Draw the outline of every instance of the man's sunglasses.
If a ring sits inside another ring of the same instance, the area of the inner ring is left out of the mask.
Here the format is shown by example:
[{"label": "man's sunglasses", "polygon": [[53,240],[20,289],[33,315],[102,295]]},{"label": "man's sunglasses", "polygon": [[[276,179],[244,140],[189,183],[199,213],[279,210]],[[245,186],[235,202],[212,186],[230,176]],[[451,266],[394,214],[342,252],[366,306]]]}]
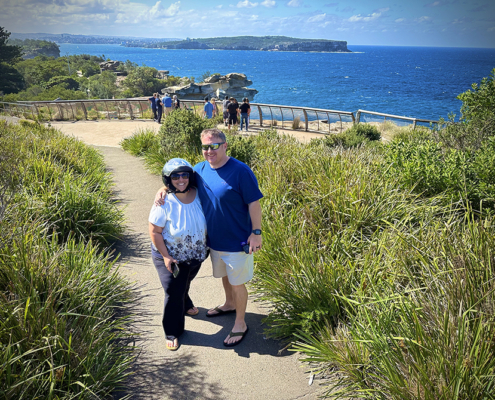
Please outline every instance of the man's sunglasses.
[{"label": "man's sunglasses", "polygon": [[221,145],[225,143],[226,142],[220,142],[222,143],[218,143],[208,144],[202,145],[202,150],[205,151],[210,150],[208,149],[214,150],[218,150]]},{"label": "man's sunglasses", "polygon": [[184,179],[189,179],[189,173],[187,172],[183,172],[185,173],[177,173],[171,174],[171,179],[175,181],[175,180],[179,180],[180,176],[181,177]]}]

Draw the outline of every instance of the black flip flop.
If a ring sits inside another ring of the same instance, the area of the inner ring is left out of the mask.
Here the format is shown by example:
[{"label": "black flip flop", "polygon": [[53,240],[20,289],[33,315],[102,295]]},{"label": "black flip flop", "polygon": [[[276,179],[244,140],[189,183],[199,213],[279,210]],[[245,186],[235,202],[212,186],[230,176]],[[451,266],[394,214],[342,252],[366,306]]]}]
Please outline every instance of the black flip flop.
[{"label": "black flip flop", "polygon": [[209,318],[218,316],[231,313],[235,313],[236,312],[235,308],[234,310],[223,310],[218,307],[220,306],[217,306],[212,309],[218,313],[212,314],[206,313],[206,316],[209,317]]},{"label": "black flip flop", "polygon": [[230,338],[234,337],[241,336],[241,339],[235,342],[231,343],[227,343],[223,342],[224,346],[227,347],[233,347],[237,345],[242,342],[247,333],[249,329],[246,325],[246,330],[243,332],[230,332],[229,336]]}]

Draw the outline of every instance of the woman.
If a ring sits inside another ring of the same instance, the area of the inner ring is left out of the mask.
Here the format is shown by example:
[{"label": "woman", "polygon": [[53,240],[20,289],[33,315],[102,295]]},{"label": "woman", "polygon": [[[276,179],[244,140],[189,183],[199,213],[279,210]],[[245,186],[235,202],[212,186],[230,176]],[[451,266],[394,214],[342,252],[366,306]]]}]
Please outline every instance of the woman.
[{"label": "woman", "polygon": [[173,98],[173,109],[175,110],[180,109],[180,101],[177,96],[178,95],[174,95]]},{"label": "woman", "polygon": [[197,274],[203,261],[207,258],[208,250],[206,243],[206,223],[195,185],[194,172],[191,165],[186,160],[175,158],[168,161],[162,169],[162,178],[168,192],[162,207],[153,205],[149,217],[149,232],[152,242],[152,258],[165,293],[165,302],[162,323],[167,341],[167,350],[177,350],[179,346],[178,338],[184,331],[185,315],[196,315],[200,312],[194,305],[189,296],[190,283]]},{"label": "woman", "polygon": [[218,114],[217,113],[216,98],[213,97],[210,101],[210,102],[213,106],[213,110],[212,117],[214,117]]}]

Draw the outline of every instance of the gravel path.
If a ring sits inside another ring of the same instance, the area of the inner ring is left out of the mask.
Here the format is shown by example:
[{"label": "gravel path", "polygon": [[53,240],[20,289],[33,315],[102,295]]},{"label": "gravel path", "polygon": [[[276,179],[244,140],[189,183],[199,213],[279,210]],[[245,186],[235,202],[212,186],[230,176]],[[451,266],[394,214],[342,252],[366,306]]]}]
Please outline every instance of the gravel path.
[{"label": "gravel path", "polygon": [[52,124],[63,132],[77,137],[99,149],[104,156],[109,169],[113,174],[117,196],[125,206],[128,230],[123,243],[116,248],[121,254],[121,272],[135,283],[135,292],[138,297],[136,330],[142,334],[136,341],[139,352],[132,375],[126,383],[126,393],[115,394],[116,400],[128,393],[135,399],[215,399],[268,400],[315,399],[323,392],[317,383],[308,386],[308,377],[296,354],[281,350],[283,346],[280,342],[264,338],[262,320],[268,311],[259,303],[249,301],[246,318],[250,330],[243,343],[227,350],[222,343],[232,326],[235,318],[233,314],[208,319],[204,316],[208,309],[223,302],[222,280],[212,278],[210,260],[206,261],[192,285],[191,296],[201,313],[195,317],[187,317],[185,334],[180,338],[181,346],[177,352],[167,351],[161,324],[163,293],[150,257],[147,218],[156,191],[161,185],[161,179],[145,171],[142,161],[125,153],[117,146],[121,139],[145,127],[158,128],[158,124],[146,121],[94,122],[60,123]]}]

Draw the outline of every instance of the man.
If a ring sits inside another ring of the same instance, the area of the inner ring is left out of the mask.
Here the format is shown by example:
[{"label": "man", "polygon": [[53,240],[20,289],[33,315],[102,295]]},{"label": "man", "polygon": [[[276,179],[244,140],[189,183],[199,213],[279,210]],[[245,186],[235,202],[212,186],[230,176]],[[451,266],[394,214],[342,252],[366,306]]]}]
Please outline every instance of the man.
[{"label": "man", "polygon": [[[207,223],[208,241],[214,277],[221,278],[226,298],[223,304],[208,310],[207,318],[235,312],[236,316],[234,326],[224,341],[225,347],[233,347],[243,340],[248,330],[245,320],[248,294],[245,284],[253,277],[254,260],[253,253],[260,251],[262,246],[261,227],[261,209],[260,200],[263,196],[259,189],[256,177],[247,165],[226,154],[227,146],[225,133],[217,129],[206,129],[201,134],[202,150],[205,161],[198,163],[194,168],[197,180],[197,188]],[[157,194],[157,201],[165,191],[161,189]]]},{"label": "man", "polygon": [[165,93],[165,95],[162,100],[163,105],[165,114],[165,118],[169,115],[172,110],[172,98],[170,98],[168,93]]},{"label": "man", "polygon": [[250,113],[250,107],[249,102],[247,98],[243,98],[243,102],[239,108],[241,116],[240,131],[242,131],[243,125],[244,122],[246,126],[246,133],[248,130],[248,126],[249,122],[248,121]]},{"label": "man", "polygon": [[231,96],[229,104],[227,108],[229,113],[228,124],[228,128],[230,132],[231,126],[232,125],[234,125],[234,131],[238,122],[239,106],[236,99],[232,97]]},{"label": "man", "polygon": [[204,107],[203,114],[204,118],[211,119],[213,116],[213,110],[214,108],[212,103],[210,101],[209,103],[208,97],[205,97],[204,100]]},{"label": "man", "polygon": [[162,113],[163,108],[162,107],[162,102],[160,98],[160,96],[157,92],[155,102],[157,110],[157,117],[156,122],[160,124],[161,123]]},{"label": "man", "polygon": [[225,126],[229,125],[228,124],[229,113],[228,110],[229,101],[229,97],[226,95],[224,100],[223,101],[222,106],[223,104],[223,118]]},{"label": "man", "polygon": [[153,113],[154,119],[154,121],[157,121],[157,114],[156,99],[157,93],[154,93],[153,96],[148,99],[148,100],[151,104],[151,108]]}]

